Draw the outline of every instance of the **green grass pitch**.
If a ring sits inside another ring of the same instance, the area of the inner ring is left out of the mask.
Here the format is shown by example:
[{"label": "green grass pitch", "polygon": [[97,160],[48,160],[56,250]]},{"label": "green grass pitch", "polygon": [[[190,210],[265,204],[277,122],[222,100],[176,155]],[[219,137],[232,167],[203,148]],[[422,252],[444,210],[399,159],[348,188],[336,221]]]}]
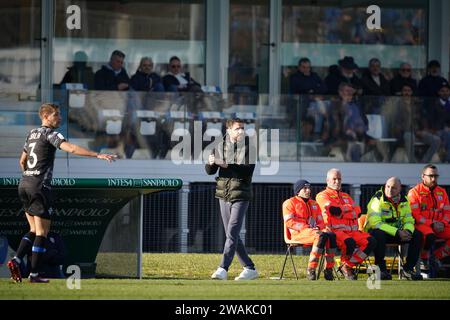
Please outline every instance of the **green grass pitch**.
[{"label": "green grass pitch", "polygon": [[[270,278],[279,276],[284,255],[251,255],[261,276],[257,280],[240,282],[232,280],[242,269],[235,260],[228,274],[229,281],[210,281],[210,277],[220,260],[220,254],[172,254],[145,254],[143,263],[144,279],[81,279],[81,289],[68,290],[65,279],[51,280],[50,284],[30,284],[25,278],[23,283],[17,284],[8,279],[0,279],[0,299],[148,299],[223,300],[262,299],[266,300],[325,299],[403,299],[450,299],[450,281],[446,279],[437,279],[418,281],[397,280],[397,276],[391,281],[382,281],[380,289],[368,289],[367,284],[367,276],[362,273],[357,281],[336,280],[332,282],[325,281],[322,276],[318,281],[309,281],[305,279],[306,256],[295,256],[300,280],[295,280],[290,262],[286,265],[285,280],[274,280]],[[127,259],[107,260],[114,265],[108,268],[99,256],[98,263],[98,272],[107,274],[108,269],[120,270],[120,267],[127,268]]]}]

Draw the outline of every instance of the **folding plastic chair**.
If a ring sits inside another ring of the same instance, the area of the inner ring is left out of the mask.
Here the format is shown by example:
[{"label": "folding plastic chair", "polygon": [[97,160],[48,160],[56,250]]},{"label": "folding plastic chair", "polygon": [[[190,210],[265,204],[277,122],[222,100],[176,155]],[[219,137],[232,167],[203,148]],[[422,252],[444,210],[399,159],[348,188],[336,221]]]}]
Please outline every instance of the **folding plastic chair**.
[{"label": "folding plastic chair", "polygon": [[394,243],[392,244],[386,244],[386,247],[389,247],[394,248],[394,256],[391,264],[390,273],[392,275],[396,259],[397,261],[398,259],[398,275],[399,279],[402,279],[403,277],[402,271],[404,266],[403,259],[403,253],[402,246],[403,245]]},{"label": "folding plastic chair", "polygon": [[[287,249],[281,273],[279,279],[281,280],[283,277],[284,272],[286,263],[288,256],[290,257],[293,268],[293,270],[297,280],[298,280],[298,276],[293,258],[292,251],[293,248],[298,247],[310,247],[292,239],[291,236],[290,232],[288,227],[284,224],[284,240],[287,246]],[[319,266],[318,270],[316,274],[316,280],[319,279],[321,268],[323,268],[324,260],[324,255],[321,255],[320,259],[319,260]]]}]

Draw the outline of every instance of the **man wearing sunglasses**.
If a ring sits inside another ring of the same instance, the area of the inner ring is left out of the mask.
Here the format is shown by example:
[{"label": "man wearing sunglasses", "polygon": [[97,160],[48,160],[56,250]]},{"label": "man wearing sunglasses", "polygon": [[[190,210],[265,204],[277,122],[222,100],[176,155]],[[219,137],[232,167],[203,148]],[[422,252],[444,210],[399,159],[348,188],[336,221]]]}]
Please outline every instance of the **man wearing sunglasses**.
[{"label": "man wearing sunglasses", "polygon": [[171,92],[202,92],[201,85],[192,78],[190,76],[189,72],[183,73],[182,70],[181,60],[176,56],[172,56],[169,61],[169,71],[163,78],[163,84],[166,91]]},{"label": "man wearing sunglasses", "polygon": [[447,193],[444,188],[437,186],[439,174],[436,166],[432,164],[427,164],[422,171],[422,182],[418,184],[410,190],[408,195],[413,215],[415,219],[415,228],[424,234],[424,244],[421,256],[423,262],[426,266],[430,256],[430,251],[436,239],[446,239],[445,244],[437,249],[433,253],[434,258],[430,262],[439,264],[437,261],[441,260],[450,255],[450,207]]},{"label": "man wearing sunglasses", "polygon": [[391,94],[394,95],[401,96],[403,85],[407,85],[413,90],[413,94],[414,96],[417,92],[417,81],[412,76],[412,67],[409,63],[404,62],[400,66],[398,74],[391,80],[390,84],[391,90]]}]

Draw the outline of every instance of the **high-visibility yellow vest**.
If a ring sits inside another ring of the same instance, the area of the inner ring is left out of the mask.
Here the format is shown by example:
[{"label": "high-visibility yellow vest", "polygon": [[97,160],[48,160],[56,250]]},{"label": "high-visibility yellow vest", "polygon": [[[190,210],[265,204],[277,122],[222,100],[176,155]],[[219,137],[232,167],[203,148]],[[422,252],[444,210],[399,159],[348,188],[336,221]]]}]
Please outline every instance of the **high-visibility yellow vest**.
[{"label": "high-visibility yellow vest", "polygon": [[407,197],[403,195],[402,196],[397,208],[386,198],[382,189],[378,191],[371,199],[367,207],[367,215],[366,224],[364,228],[367,231],[373,229],[379,229],[381,230],[394,237],[398,229],[407,230],[414,233],[414,227],[415,221],[412,215],[410,205]]}]

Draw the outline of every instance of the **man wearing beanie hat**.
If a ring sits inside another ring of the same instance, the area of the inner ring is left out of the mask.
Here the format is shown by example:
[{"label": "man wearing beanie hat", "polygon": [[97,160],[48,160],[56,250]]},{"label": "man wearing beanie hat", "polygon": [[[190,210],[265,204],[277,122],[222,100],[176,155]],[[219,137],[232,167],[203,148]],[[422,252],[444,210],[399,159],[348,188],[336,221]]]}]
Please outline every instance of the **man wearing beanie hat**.
[{"label": "man wearing beanie hat", "polygon": [[320,257],[325,251],[326,265],[324,272],[324,276],[326,280],[333,280],[333,275],[334,257],[336,249],[336,239],[334,233],[323,230],[325,226],[318,204],[311,198],[311,191],[309,182],[302,179],[294,183],[293,190],[295,196],[285,200],[282,207],[284,223],[289,230],[292,239],[298,241],[302,244],[308,246],[312,246],[307,271],[307,278],[310,280],[316,280],[316,270]]},{"label": "man wearing beanie hat", "polygon": [[361,209],[347,193],[342,192],[341,186],[342,178],[340,170],[332,168],[327,173],[327,188],[316,195],[316,200],[320,207],[327,227],[336,234],[337,245],[342,253],[341,257],[342,267],[341,269],[347,280],[357,280],[353,271],[353,267],[363,262],[376,246],[376,240],[369,233],[359,231],[358,216],[361,212]]}]

